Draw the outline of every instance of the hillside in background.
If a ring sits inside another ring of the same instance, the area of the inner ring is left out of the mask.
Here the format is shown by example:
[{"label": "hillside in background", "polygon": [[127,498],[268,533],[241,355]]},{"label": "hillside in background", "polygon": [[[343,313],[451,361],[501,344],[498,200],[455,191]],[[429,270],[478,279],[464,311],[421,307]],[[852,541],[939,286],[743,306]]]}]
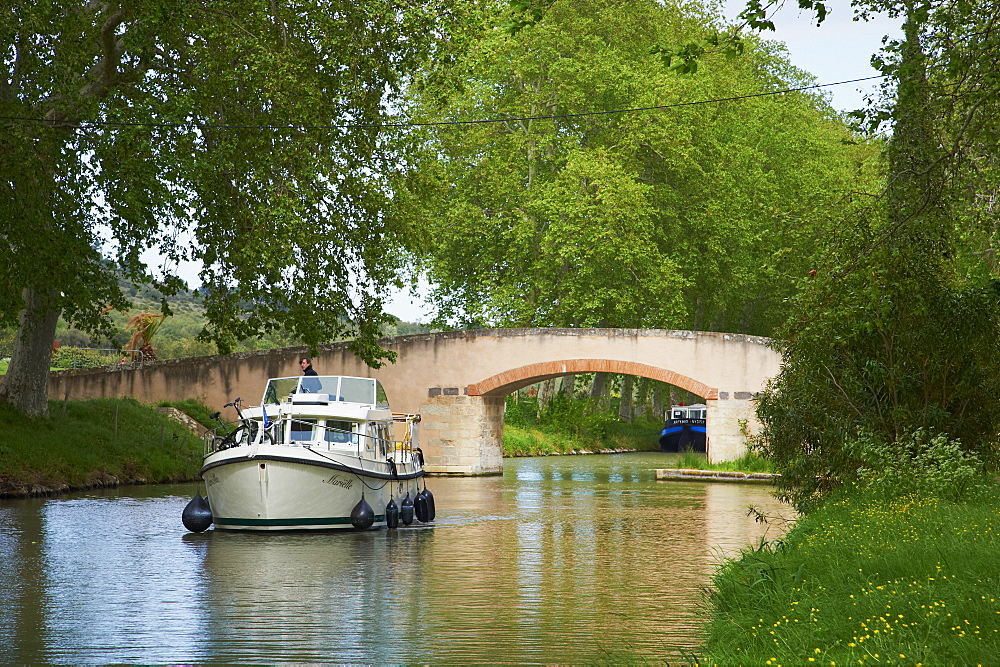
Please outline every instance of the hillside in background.
[{"label": "hillside in background", "polygon": [[[126,313],[112,312],[111,317],[117,332],[112,339],[93,337],[81,330],[71,327],[61,318],[58,325],[52,364],[53,368],[66,368],[105,365],[131,357],[123,351],[131,336],[126,326],[130,318],[143,312],[160,314],[163,295],[151,285],[134,286],[122,284],[122,288],[134,307]],[[213,343],[197,340],[207,321],[200,294],[196,289],[166,298],[171,313],[157,330],[151,343],[158,359],[165,359],[217,354],[217,349]],[[285,331],[277,331],[267,336],[240,341],[235,351],[266,349],[303,345],[301,341]],[[383,335],[389,337],[431,331],[430,327],[419,324],[400,322],[383,328]],[[0,374],[6,370],[6,361],[10,356],[16,329],[0,329]]]}]

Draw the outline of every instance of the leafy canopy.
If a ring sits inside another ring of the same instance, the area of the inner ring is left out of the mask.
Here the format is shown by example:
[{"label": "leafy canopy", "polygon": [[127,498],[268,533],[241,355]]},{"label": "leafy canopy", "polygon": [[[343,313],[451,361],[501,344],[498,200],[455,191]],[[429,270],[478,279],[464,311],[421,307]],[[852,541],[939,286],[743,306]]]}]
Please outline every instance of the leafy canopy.
[{"label": "leafy canopy", "polygon": [[[406,167],[407,133],[390,128],[407,75],[443,46],[450,25],[462,16],[462,2],[400,3],[378,0],[361,3],[338,0],[258,3],[196,0],[108,3],[14,0],[0,26],[4,73],[0,80],[0,313],[4,324],[16,324],[26,287],[38,295],[41,310],[61,311],[72,323],[94,330],[102,328],[102,306],[125,307],[115,274],[139,282],[155,272],[167,293],[182,288],[175,271],[179,260],[201,261],[209,325],[203,334],[225,351],[237,340],[284,325],[310,345],[338,335],[356,335],[358,352],[373,365],[387,356],[376,346],[386,285],[398,282],[402,248],[411,243],[411,228],[397,213],[386,179]],[[146,267],[143,252],[151,247],[164,260],[160,267]],[[115,259],[111,268],[102,260],[106,253]]]},{"label": "leafy canopy", "polygon": [[809,76],[791,66],[775,46],[750,39],[743,59],[715,58],[695,76],[678,76],[648,54],[654,45],[683,39],[714,25],[712,12],[692,2],[680,8],[650,0],[546,1],[541,21],[522,6],[524,24],[512,36],[504,30],[487,31],[454,65],[465,85],[448,89],[422,76],[412,103],[416,117],[460,122],[488,118],[504,122],[438,126],[424,133],[425,154],[410,184],[412,215],[422,221],[429,274],[441,320],[465,325],[670,327],[770,333],[786,314],[783,302],[794,286],[790,277],[807,272],[810,249],[828,230],[849,186],[871,178],[872,148],[859,143],[821,98],[796,93],[621,114],[621,110],[765,93],[803,85]]}]

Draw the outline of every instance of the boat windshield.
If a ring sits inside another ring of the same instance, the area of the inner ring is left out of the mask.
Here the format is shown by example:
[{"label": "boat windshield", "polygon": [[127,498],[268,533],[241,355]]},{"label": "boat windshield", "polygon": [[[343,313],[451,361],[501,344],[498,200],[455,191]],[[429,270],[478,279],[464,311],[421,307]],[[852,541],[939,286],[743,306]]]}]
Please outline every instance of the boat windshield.
[{"label": "boat windshield", "polygon": [[343,376],[302,376],[287,378],[277,378],[269,380],[263,398],[262,404],[276,404],[287,400],[292,394],[300,393],[326,394],[329,401],[340,401],[373,405],[388,410],[388,401],[381,383],[374,379]]},{"label": "boat windshield", "polygon": [[700,404],[688,406],[672,406],[670,419],[706,419],[706,405]]}]

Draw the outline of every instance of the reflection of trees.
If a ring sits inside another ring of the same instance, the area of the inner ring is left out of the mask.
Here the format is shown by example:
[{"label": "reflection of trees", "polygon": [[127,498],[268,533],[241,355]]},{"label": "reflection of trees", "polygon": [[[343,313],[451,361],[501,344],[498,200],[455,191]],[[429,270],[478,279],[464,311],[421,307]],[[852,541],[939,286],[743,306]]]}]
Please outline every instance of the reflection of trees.
[{"label": "reflection of trees", "polygon": [[48,662],[46,655],[46,631],[47,609],[45,602],[46,585],[44,527],[42,508],[45,501],[32,499],[4,509],[0,515],[0,543],[5,557],[0,568],[0,579],[8,584],[7,591],[0,596],[0,618],[0,662],[7,664],[38,664]]},{"label": "reflection of trees", "polygon": [[[603,660],[618,662],[665,658],[664,653],[680,658],[677,648],[695,648],[702,624],[691,601],[699,600],[715,560],[718,542],[749,544],[756,540],[742,525],[747,503],[768,503],[767,488],[741,486],[719,496],[702,484],[648,482],[645,471],[628,462],[607,470],[581,465],[579,456],[508,463],[507,475],[518,479],[491,487],[492,480],[441,480],[449,487],[435,490],[441,506],[455,507],[451,489],[461,489],[460,507],[477,520],[453,529],[435,527],[433,565],[422,585],[425,653],[443,659],[489,662],[562,662]],[[463,645],[459,656],[455,642],[482,632],[489,627],[487,640]],[[739,522],[737,536],[726,535],[725,526]]]}]

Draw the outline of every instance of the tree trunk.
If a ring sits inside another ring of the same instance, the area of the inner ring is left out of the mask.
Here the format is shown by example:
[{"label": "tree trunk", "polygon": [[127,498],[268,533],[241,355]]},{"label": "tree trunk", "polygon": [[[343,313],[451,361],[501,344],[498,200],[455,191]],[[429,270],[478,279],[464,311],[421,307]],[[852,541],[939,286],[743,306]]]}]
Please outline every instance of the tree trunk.
[{"label": "tree trunk", "polygon": [[[943,167],[944,163],[933,128],[933,113],[927,75],[927,57],[923,51],[920,35],[920,23],[914,16],[916,9],[909,7],[903,29],[905,38],[900,49],[900,60],[898,73],[897,100],[893,110],[894,128],[888,147],[889,167],[889,181],[887,187],[888,215],[893,224],[893,231],[906,237],[907,247],[916,236],[919,241],[921,236],[948,236],[940,219],[947,217],[941,207],[941,192],[944,186]],[[919,225],[911,221],[917,216],[921,218]]]},{"label": "tree trunk", "polygon": [[540,389],[538,395],[539,414],[545,410],[555,394],[555,389],[556,381],[553,377],[545,380],[540,383]]},{"label": "tree trunk", "polygon": [[607,386],[608,373],[598,372],[595,374],[590,393],[590,398],[601,403],[604,402]]},{"label": "tree trunk", "polygon": [[33,289],[27,288],[23,292],[24,308],[20,313],[18,333],[14,341],[10,364],[0,388],[0,401],[5,402],[31,417],[48,416],[48,383],[51,357],[59,311],[52,308],[46,299]]},{"label": "tree trunk", "polygon": [[560,384],[559,394],[560,393],[570,398],[574,398],[575,382],[576,375],[568,375],[562,377]]},{"label": "tree trunk", "polygon": [[634,377],[630,375],[623,375],[622,379],[620,403],[619,406],[619,418],[627,422],[633,422],[633,393]]},{"label": "tree trunk", "polygon": [[663,392],[664,386],[659,382],[655,382],[652,391],[652,405],[653,415],[657,421],[664,421],[664,413]]},{"label": "tree trunk", "polygon": [[670,407],[688,402],[687,401],[688,392],[675,386],[670,386]]},{"label": "tree trunk", "polygon": [[635,408],[635,418],[640,419],[648,417],[650,411],[649,406],[650,386],[652,381],[644,377],[639,377],[637,381]]}]

